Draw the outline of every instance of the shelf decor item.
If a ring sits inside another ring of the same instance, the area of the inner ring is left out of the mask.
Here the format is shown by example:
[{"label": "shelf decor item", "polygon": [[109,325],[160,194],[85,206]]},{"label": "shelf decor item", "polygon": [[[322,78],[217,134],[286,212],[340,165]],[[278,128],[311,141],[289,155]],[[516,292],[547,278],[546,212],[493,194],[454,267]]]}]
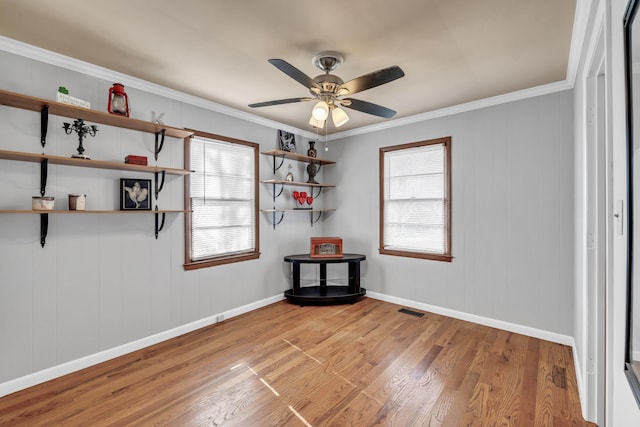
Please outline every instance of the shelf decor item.
[{"label": "shelf decor item", "polygon": [[69,210],[85,211],[86,201],[86,194],[69,194],[68,196]]},{"label": "shelf decor item", "polygon": [[316,164],[314,163],[310,163],[306,168],[309,178],[306,183],[318,184],[318,183],[315,179],[315,177],[318,172],[320,167]]},{"label": "shelf decor item", "polygon": [[282,130],[278,130],[278,136],[279,146],[280,150],[290,152],[296,152],[295,134],[287,132]]},{"label": "shelf decor item", "polygon": [[288,170],[289,170],[285,177],[285,180],[289,182],[291,182],[295,181],[294,176],[292,172],[292,167],[293,166],[289,165]]},{"label": "shelf decor item", "polygon": [[56,101],[62,103],[88,109],[92,108],[89,102],[69,95],[69,91],[61,85],[56,93]]},{"label": "shelf decor item", "polygon": [[317,151],[314,146],[317,141],[313,141],[309,141],[310,148],[307,151],[307,155],[310,157],[316,158],[317,156]]},{"label": "shelf decor item", "polygon": [[125,158],[125,164],[127,164],[148,165],[148,159],[146,156],[132,155],[127,155]]},{"label": "shelf decor item", "polygon": [[151,203],[150,199],[151,193],[151,180],[145,179],[128,179],[124,178],[120,180],[120,210],[151,210]]},{"label": "shelf decor item", "polygon": [[311,237],[310,242],[310,257],[315,258],[343,258],[343,249],[342,238],[336,237]]},{"label": "shelf decor item", "polygon": [[[293,191],[292,195],[294,199],[300,206],[299,208],[297,205],[293,208],[295,209],[310,209],[314,199],[311,195],[309,195],[305,192],[303,192]],[[308,206],[307,208],[303,207],[305,203],[309,205]]]},{"label": "shelf decor item", "polygon": [[87,134],[94,137],[98,131],[97,125],[85,125],[83,119],[75,119],[73,125],[66,122],[62,124],[66,134],[71,134],[74,130],[78,135],[79,141],[79,145],[77,149],[78,153],[70,157],[90,160],[89,156],[84,154],[83,140],[86,138]]},{"label": "shelf decor item", "polygon": [[108,110],[109,113],[129,117],[130,113],[130,109],[128,100],[128,96],[124,90],[124,86],[120,83],[114,83],[112,87],[109,89]]},{"label": "shelf decor item", "polygon": [[32,210],[37,211],[48,211],[53,210],[55,201],[55,197],[36,196],[32,196]]}]

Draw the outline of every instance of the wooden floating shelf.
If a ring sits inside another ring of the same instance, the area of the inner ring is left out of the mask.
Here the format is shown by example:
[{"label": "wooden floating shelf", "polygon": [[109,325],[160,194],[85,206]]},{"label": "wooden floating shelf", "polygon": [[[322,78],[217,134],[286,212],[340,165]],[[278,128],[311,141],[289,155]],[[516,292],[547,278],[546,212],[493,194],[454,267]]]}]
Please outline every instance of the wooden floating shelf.
[{"label": "wooden floating shelf", "polygon": [[335,185],[325,184],[318,184],[302,182],[291,181],[283,180],[270,179],[268,180],[263,180],[259,182],[269,184],[285,185],[296,186],[319,187],[336,187]]},{"label": "wooden floating shelf", "polygon": [[143,214],[166,213],[182,213],[193,212],[189,210],[0,210],[0,214]]},{"label": "wooden floating shelf", "polygon": [[156,134],[165,129],[165,136],[180,138],[184,138],[193,135],[192,131],[176,128],[127,117],[61,103],[54,101],[24,95],[2,90],[0,90],[0,104],[23,109],[41,112],[44,106],[48,106],[50,114],[88,121],[112,126]]},{"label": "wooden floating shelf", "polygon": [[270,156],[279,157],[283,157],[288,159],[317,164],[324,165],[335,164],[335,161],[325,160],[296,153],[279,150],[262,151],[262,154]]},{"label": "wooden floating shelf", "polygon": [[271,213],[276,212],[332,212],[337,210],[335,209],[262,209],[261,212]]},{"label": "wooden floating shelf", "polygon": [[39,163],[46,159],[50,164],[54,164],[92,168],[131,171],[156,173],[164,171],[168,174],[175,175],[189,175],[191,171],[182,169],[168,168],[156,166],[150,166],[94,160],[83,159],[42,154],[19,152],[0,150],[0,159],[13,160]]}]

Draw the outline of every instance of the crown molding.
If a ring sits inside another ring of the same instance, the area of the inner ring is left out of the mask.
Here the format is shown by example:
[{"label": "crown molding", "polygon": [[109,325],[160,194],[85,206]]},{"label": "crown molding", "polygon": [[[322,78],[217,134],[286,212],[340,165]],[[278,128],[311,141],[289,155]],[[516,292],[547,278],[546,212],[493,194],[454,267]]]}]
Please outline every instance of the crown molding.
[{"label": "crown molding", "polygon": [[[316,133],[264,118],[192,95],[92,64],[5,37],[0,35],[0,50],[15,54],[109,81],[118,81],[127,86],[185,103],[217,112],[256,124],[271,128],[284,130],[309,139],[316,139]],[[332,141],[347,137],[375,132],[478,109],[566,90],[573,88],[573,82],[567,80],[487,98],[376,124],[327,135],[325,140]],[[580,5],[591,0],[577,0]],[[572,43],[572,52],[578,48],[574,49]]]},{"label": "crown molding", "polygon": [[416,123],[437,118],[443,117],[502,104],[563,91],[571,89],[574,87],[565,80],[505,94],[440,109],[369,126],[329,135],[328,140],[330,141],[352,136],[364,134]]},{"label": "crown molding", "polygon": [[573,25],[570,49],[566,78],[572,88],[574,86],[579,68],[580,60],[587,33],[589,18],[591,11],[594,6],[594,0],[576,0],[576,8]]},{"label": "crown molding", "polygon": [[297,128],[286,124],[264,118],[195,96],[112,70],[44,49],[2,36],[0,36],[0,50],[18,55],[108,81],[118,81],[126,86],[206,109],[270,128],[279,129],[312,139],[316,137],[315,133]]}]

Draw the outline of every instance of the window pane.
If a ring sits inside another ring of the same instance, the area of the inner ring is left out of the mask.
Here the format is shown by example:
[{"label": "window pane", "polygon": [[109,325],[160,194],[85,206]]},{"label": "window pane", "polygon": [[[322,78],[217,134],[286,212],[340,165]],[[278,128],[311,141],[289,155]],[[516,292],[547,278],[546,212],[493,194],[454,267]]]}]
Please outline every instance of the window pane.
[{"label": "window pane", "polygon": [[255,147],[196,137],[191,139],[191,169],[195,171],[191,176],[190,196],[192,213],[191,218],[191,259],[198,260],[249,252],[256,249],[255,175]]},{"label": "window pane", "polygon": [[427,141],[402,148],[389,147],[380,150],[383,168],[382,209],[382,225],[381,248],[388,250],[437,254],[441,255],[446,254],[449,249],[448,236],[449,221],[447,185],[448,174],[447,167],[447,146],[445,142],[439,143]]}]

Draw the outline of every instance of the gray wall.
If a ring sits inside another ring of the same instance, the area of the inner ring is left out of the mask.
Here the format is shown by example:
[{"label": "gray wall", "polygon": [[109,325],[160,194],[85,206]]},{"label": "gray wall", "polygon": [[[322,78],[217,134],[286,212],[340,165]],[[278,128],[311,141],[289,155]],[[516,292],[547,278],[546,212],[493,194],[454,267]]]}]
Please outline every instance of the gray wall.
[{"label": "gray wall", "polygon": [[[556,93],[345,139],[330,144],[330,155],[340,160],[335,169],[338,211],[325,223],[329,234],[344,236],[346,249],[366,253],[369,259],[366,285],[369,290],[410,300],[571,336],[573,331],[573,127],[572,90]],[[378,147],[443,137],[452,136],[452,247],[454,259],[451,263],[379,255]]]},{"label": "gray wall", "polygon": [[[310,228],[307,215],[288,216],[275,231],[265,215],[259,214],[262,257],[258,260],[186,272],[182,266],[184,259],[184,223],[182,214],[168,214],[165,228],[155,241],[153,215],[49,215],[49,234],[44,249],[39,245],[39,215],[11,214],[0,217],[0,383],[105,350],[280,294],[289,287],[288,269],[282,264],[282,256],[294,251],[308,251],[309,236],[320,227]],[[58,86],[65,86],[76,96],[91,102],[94,109],[105,111],[110,82],[5,52],[0,52],[0,89],[53,100]],[[164,122],[171,126],[192,128],[259,143],[261,151],[276,148],[276,130],[127,87],[134,117],[150,121],[152,110],[166,112]],[[121,177],[154,178],[149,174],[50,165],[47,194],[56,197],[56,209],[66,209],[67,193],[87,193],[87,209],[118,209],[118,184]],[[77,135],[65,135],[61,125],[67,118],[50,116],[48,142],[44,151],[39,144],[39,113],[0,105],[0,149],[70,156],[77,146]],[[99,125],[98,135],[85,141],[86,153],[99,160],[122,161],[127,154],[147,155],[153,164],[154,135]],[[0,203],[3,209],[30,209],[31,196],[39,195],[39,164],[0,160]],[[183,209],[183,178],[167,175],[167,182],[158,202],[161,208]],[[159,165],[183,168],[183,145],[180,139],[169,138],[159,158]],[[271,158],[260,155],[260,167],[265,179],[273,176]],[[263,207],[270,207],[268,187],[260,185]],[[301,152],[307,148],[306,140],[299,142]]]},{"label": "gray wall", "polygon": [[[260,216],[261,259],[189,272],[183,271],[184,227],[182,215],[170,215],[158,241],[153,237],[153,216],[124,215],[51,215],[47,246],[39,248],[39,217],[28,215],[0,215],[0,383],[278,295],[289,286],[289,271],[281,261],[284,254],[307,252],[310,236],[333,235],[344,237],[345,251],[367,253],[363,284],[372,291],[571,336],[573,312],[572,270],[573,256],[572,92],[563,92],[331,142],[328,153],[319,148],[320,156],[339,161],[322,169],[319,179],[339,186],[324,192],[319,203],[339,209],[311,228],[307,214],[290,215],[274,230],[265,214]],[[453,262],[445,263],[378,255],[378,147],[449,135],[453,137]],[[111,82],[92,77],[1,51],[0,88],[51,100],[58,86],[68,86],[72,94],[91,102],[94,109],[103,109]],[[134,117],[149,120],[151,110],[166,112],[165,123],[177,127],[187,127],[261,143],[261,150],[276,148],[276,130],[128,87]],[[118,178],[138,175],[117,171],[50,166],[48,195],[56,195],[58,209],[64,208],[67,193],[88,193],[87,209],[116,209]],[[86,151],[96,159],[120,161],[127,154],[152,155],[153,135],[100,126],[99,136],[86,140]],[[0,194],[3,208],[29,208],[30,197],[39,193],[39,167],[35,164],[1,160]],[[0,106],[1,149],[40,153],[38,113]],[[49,142],[44,152],[66,156],[74,152],[77,140],[61,131],[63,118],[51,117]],[[180,209],[183,201],[183,178],[170,177],[160,197],[160,207]],[[181,141],[169,140],[160,156],[159,164],[179,168],[184,163]],[[261,178],[271,178],[272,159],[260,156]],[[261,185],[261,207],[271,206],[269,187]],[[303,176],[302,165],[294,163],[296,176]],[[298,142],[298,152],[306,152],[306,140]]]}]

